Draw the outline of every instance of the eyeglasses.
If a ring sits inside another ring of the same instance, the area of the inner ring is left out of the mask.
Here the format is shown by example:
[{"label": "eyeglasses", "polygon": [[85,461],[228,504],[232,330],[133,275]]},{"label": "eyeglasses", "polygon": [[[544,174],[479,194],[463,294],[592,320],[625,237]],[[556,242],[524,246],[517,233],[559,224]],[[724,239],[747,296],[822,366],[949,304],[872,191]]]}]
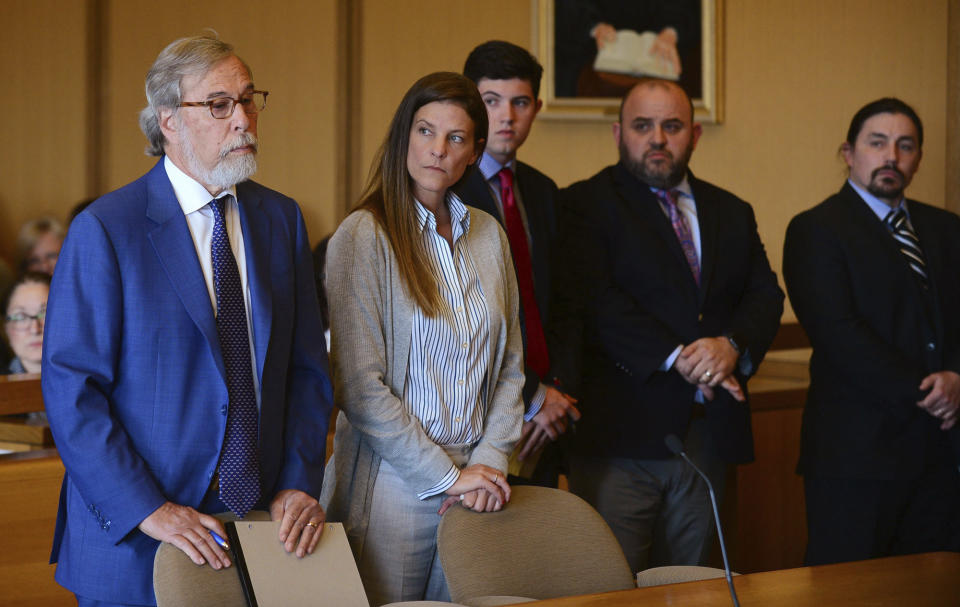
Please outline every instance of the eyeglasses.
[{"label": "eyeglasses", "polygon": [[189,102],[185,101],[178,104],[178,107],[208,107],[211,114],[215,119],[225,119],[232,116],[235,106],[239,103],[246,114],[250,115],[255,114],[265,109],[268,91],[252,91],[245,94],[239,99],[228,97],[218,97],[207,101],[195,102]]},{"label": "eyeglasses", "polygon": [[20,312],[5,316],[6,324],[14,331],[23,332],[28,331],[35,320],[41,327],[44,326],[46,309],[43,306],[35,315],[31,315]]}]

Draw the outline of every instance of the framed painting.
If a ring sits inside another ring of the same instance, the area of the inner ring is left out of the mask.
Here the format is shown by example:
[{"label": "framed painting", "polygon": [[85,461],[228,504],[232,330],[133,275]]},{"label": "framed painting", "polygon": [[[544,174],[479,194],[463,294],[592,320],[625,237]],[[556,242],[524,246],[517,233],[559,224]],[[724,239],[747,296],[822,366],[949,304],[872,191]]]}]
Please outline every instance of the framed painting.
[{"label": "framed painting", "polygon": [[542,91],[544,110],[541,116],[549,119],[616,120],[620,99],[640,77],[659,77],[675,81],[685,89],[693,100],[696,121],[712,123],[722,122],[722,96],[723,0],[533,0],[533,45],[545,70]]}]

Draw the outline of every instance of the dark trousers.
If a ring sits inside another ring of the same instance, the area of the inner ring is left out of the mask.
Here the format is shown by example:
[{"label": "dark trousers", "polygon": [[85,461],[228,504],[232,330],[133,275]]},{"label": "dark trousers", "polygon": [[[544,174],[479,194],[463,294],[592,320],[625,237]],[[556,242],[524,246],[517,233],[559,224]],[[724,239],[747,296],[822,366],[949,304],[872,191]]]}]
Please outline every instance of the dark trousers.
[{"label": "dark trousers", "polygon": [[808,530],[808,543],[804,565],[816,565],[896,555],[945,550],[960,551],[960,473],[955,466],[930,468],[917,480],[884,480],[837,478],[807,475],[804,479]]},{"label": "dark trousers", "polygon": [[[637,572],[652,567],[671,565],[697,565],[705,563],[715,536],[712,510],[706,486],[689,465],[680,459],[650,460],[598,457],[571,453],[569,459],[569,483],[571,491],[589,503],[600,513],[617,538],[633,571]],[[684,447],[690,457],[711,480],[720,499],[724,491],[727,466],[715,456],[706,420],[699,418],[692,421]]]}]

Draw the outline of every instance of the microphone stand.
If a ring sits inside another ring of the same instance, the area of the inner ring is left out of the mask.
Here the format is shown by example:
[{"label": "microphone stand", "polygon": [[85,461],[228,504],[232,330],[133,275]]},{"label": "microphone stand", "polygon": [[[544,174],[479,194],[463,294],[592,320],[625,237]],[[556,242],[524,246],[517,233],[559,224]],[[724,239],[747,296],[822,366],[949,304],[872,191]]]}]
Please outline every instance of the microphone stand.
[{"label": "microphone stand", "polygon": [[711,502],[717,530],[724,566],[725,576],[733,603],[735,607],[740,607],[738,599],[733,583],[731,569],[729,565],[725,543],[719,516],[719,512],[712,484],[708,478],[690,459],[683,449],[683,444],[675,434],[670,434],[664,439],[668,448],[672,453],[681,457],[685,462],[691,466],[706,484]]}]

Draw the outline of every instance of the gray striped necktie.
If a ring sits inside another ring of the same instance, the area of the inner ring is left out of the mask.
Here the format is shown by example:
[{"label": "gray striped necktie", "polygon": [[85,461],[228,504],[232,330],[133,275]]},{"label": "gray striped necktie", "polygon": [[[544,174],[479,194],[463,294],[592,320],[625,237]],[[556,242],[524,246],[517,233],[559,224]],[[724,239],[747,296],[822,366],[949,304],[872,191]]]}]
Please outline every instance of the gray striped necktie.
[{"label": "gray striped necktie", "polygon": [[928,279],[925,259],[919,239],[908,222],[906,212],[901,207],[889,212],[884,221],[890,231],[897,242],[899,251],[904,256],[912,270],[918,277],[923,287],[928,288]]}]

